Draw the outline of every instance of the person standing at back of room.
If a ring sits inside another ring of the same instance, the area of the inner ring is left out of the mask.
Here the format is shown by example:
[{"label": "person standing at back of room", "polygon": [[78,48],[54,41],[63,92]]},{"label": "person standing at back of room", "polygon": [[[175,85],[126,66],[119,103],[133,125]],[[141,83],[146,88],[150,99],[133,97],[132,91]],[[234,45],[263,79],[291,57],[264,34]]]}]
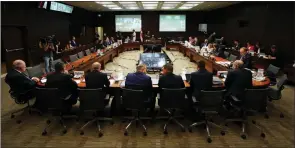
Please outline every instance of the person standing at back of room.
[{"label": "person standing at back of room", "polygon": [[132,37],[132,41],[135,42],[136,40],[136,33],[134,29],[133,30]]}]

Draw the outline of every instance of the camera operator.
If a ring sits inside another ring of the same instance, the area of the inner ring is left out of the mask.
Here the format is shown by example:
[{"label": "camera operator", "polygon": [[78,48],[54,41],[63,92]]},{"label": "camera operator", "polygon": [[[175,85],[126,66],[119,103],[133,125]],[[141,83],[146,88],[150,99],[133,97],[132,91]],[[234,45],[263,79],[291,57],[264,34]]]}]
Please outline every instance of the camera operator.
[{"label": "camera operator", "polygon": [[49,73],[51,70],[53,58],[53,53],[55,50],[54,45],[52,41],[52,38],[48,37],[45,40],[45,41],[41,47],[43,50],[43,57],[45,65],[45,69],[46,73]]}]

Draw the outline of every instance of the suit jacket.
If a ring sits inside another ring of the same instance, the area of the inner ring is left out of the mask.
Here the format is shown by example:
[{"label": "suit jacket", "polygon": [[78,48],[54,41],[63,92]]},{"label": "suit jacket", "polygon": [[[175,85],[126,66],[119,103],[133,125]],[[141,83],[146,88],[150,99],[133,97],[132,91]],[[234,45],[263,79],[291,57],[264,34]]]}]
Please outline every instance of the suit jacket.
[{"label": "suit jacket", "polygon": [[175,89],[180,88],[184,88],[185,86],[183,81],[181,77],[181,76],[176,75],[172,73],[169,73],[160,77],[158,85],[159,87],[159,89],[166,88],[173,88]]},{"label": "suit jacket", "polygon": [[236,50],[240,50],[241,47],[239,43],[237,44],[239,45],[234,45],[234,49]]},{"label": "suit jacket", "polygon": [[23,73],[16,71],[18,70],[12,69],[7,74],[5,78],[5,82],[10,86],[11,91],[12,91],[18,95],[21,93],[24,93],[30,90],[35,88],[36,84],[36,82],[30,79],[30,77]]},{"label": "suit jacket", "polygon": [[47,80],[45,84],[45,87],[50,88],[58,88],[60,93],[59,95],[63,98],[65,98],[71,94],[77,94],[77,90],[78,86],[76,82],[72,80],[71,76],[70,75],[58,72],[57,72],[47,75]]},{"label": "suit jacket", "polygon": [[110,83],[107,77],[107,75],[96,70],[91,72],[90,71],[87,75],[86,73],[85,80],[87,89],[88,88],[94,89],[96,88],[100,88],[109,87]]},{"label": "suit jacket", "polygon": [[240,57],[240,61],[241,60],[244,62],[243,67],[244,68],[252,69],[252,57],[250,53],[249,53],[245,54],[245,55]]},{"label": "suit jacket", "polygon": [[225,81],[225,86],[229,94],[236,95],[242,95],[245,89],[248,88],[252,88],[252,73],[249,71],[245,69],[235,69],[237,70],[230,71],[228,72],[227,77]]},{"label": "suit jacket", "polygon": [[203,46],[208,46],[208,43],[202,43],[200,48],[205,47]]},{"label": "suit jacket", "polygon": [[127,75],[125,85],[126,87],[131,86],[141,86],[147,88],[152,88],[152,84],[151,77],[143,73],[139,72],[134,72],[136,73],[130,73]]},{"label": "suit jacket", "polygon": [[77,45],[77,43],[75,41],[71,40],[71,46],[76,47]]},{"label": "suit jacket", "polygon": [[196,97],[198,97],[200,93],[201,90],[207,90],[212,88],[213,81],[213,77],[212,73],[209,72],[205,69],[201,69],[197,71],[192,73],[191,74],[190,86],[193,92],[193,95]]}]

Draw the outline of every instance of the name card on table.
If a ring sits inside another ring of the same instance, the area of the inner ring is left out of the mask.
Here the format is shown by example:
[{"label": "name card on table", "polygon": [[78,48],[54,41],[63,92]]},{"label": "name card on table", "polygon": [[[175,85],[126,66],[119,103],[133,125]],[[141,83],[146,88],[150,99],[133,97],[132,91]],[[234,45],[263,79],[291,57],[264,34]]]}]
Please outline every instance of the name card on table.
[{"label": "name card on table", "polygon": [[74,78],[80,78],[84,75],[84,71],[74,71]]},{"label": "name card on table", "polygon": [[46,83],[47,81],[47,79],[45,77],[41,79],[41,83]]}]

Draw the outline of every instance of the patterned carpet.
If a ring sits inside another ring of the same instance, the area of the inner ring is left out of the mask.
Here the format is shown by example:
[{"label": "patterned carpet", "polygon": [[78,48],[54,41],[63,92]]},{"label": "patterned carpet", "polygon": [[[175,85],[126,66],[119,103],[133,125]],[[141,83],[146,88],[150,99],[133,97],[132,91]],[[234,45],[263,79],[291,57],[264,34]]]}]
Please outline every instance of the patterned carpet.
[{"label": "patterned carpet", "polygon": [[[162,128],[164,121],[158,121],[154,123],[146,122],[148,136],[143,136],[141,128],[134,125],[129,129],[129,136],[123,136],[124,128],[127,123],[122,123],[118,117],[115,117],[115,125],[104,122],[102,127],[104,136],[99,138],[97,135],[95,125],[92,125],[85,129],[85,135],[81,136],[78,130],[84,122],[78,122],[68,119],[65,124],[68,126],[68,131],[65,135],[61,135],[61,127],[57,124],[50,129],[47,136],[42,136],[41,133],[46,124],[47,115],[40,116],[35,113],[31,116],[25,113],[21,113],[15,117],[20,118],[24,121],[20,124],[15,123],[16,119],[10,119],[10,112],[22,107],[20,105],[16,105],[10,97],[8,93],[8,87],[2,77],[1,82],[1,121],[1,146],[6,148],[9,147],[94,147],[144,147],[148,148],[155,147],[163,148],[194,147],[239,147],[243,148],[246,147],[250,148],[265,147],[289,148],[294,147],[294,87],[287,86],[283,91],[283,99],[269,103],[269,119],[265,119],[262,115],[255,117],[256,121],[265,129],[266,139],[261,139],[259,130],[258,132],[255,127],[251,126],[247,129],[248,139],[244,140],[240,138],[240,128],[234,124],[229,124],[228,131],[225,136],[221,136],[219,129],[212,127],[211,131],[213,143],[208,144],[206,140],[207,136],[205,130],[201,127],[193,129],[193,133],[183,132],[174,124],[168,125],[168,135],[163,135]],[[128,66],[128,64],[133,65],[137,61],[129,59],[137,59],[140,53],[135,51],[131,51],[127,53],[124,53],[113,62],[106,65],[107,69],[111,70],[117,69],[120,62],[122,68],[127,72],[135,70],[135,66]],[[178,58],[174,63],[175,73],[177,73],[185,67],[190,70],[194,65],[185,58],[176,52],[167,53],[169,57],[172,55]],[[179,120],[186,126],[192,123],[186,120]],[[280,111],[284,112],[285,118],[279,118]]]}]

